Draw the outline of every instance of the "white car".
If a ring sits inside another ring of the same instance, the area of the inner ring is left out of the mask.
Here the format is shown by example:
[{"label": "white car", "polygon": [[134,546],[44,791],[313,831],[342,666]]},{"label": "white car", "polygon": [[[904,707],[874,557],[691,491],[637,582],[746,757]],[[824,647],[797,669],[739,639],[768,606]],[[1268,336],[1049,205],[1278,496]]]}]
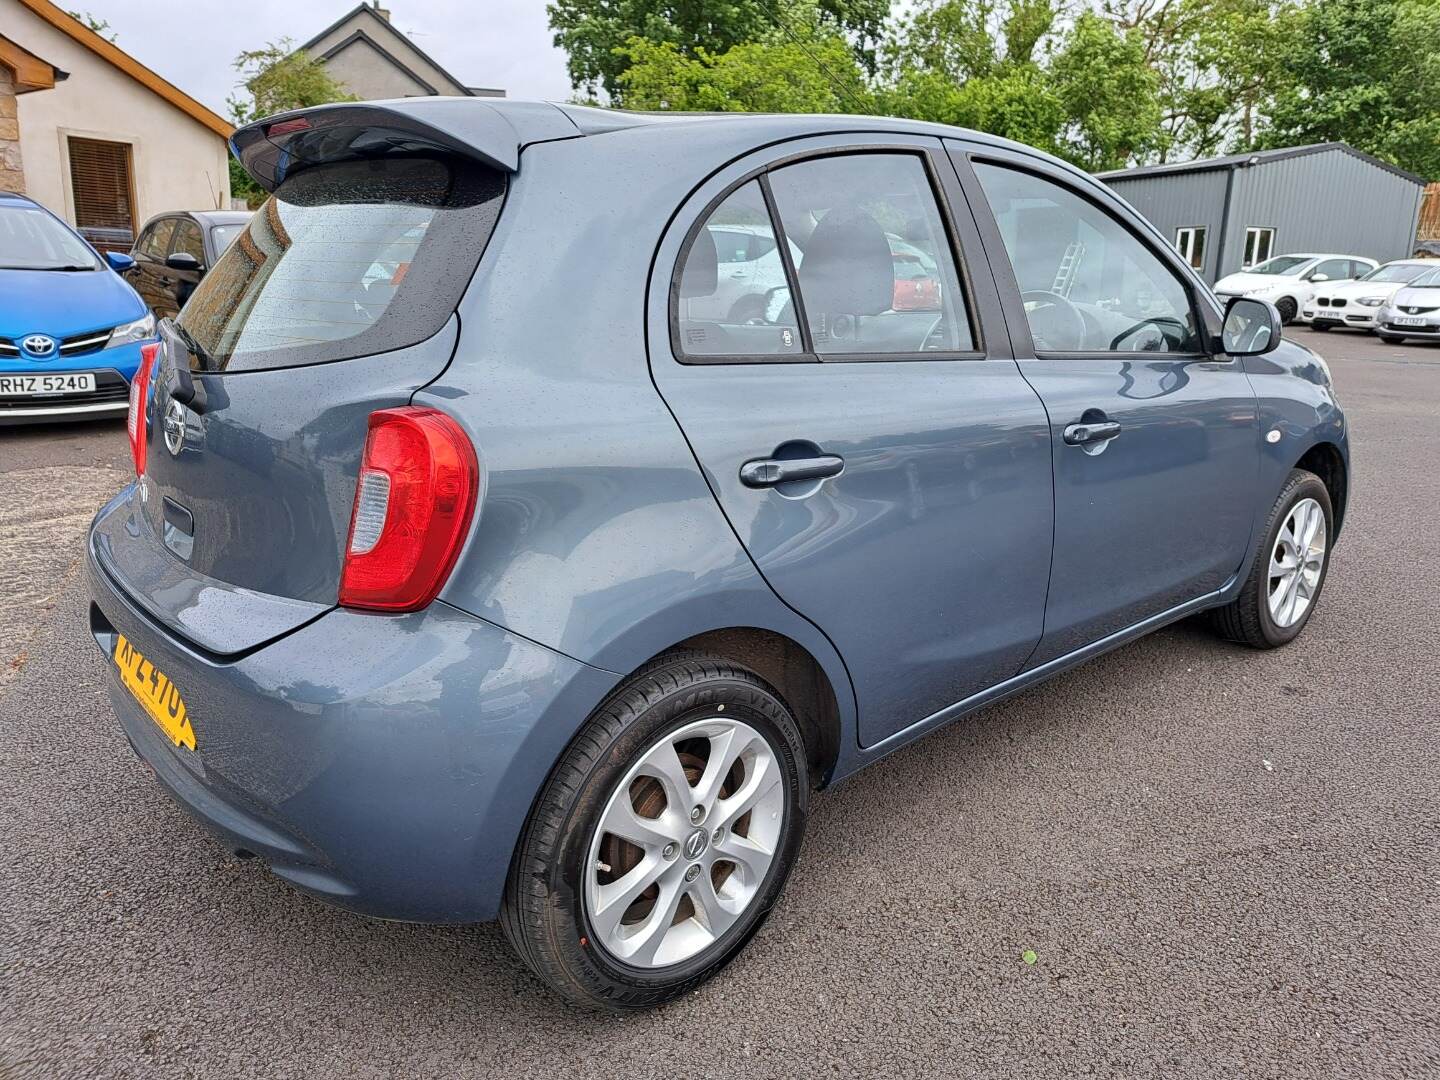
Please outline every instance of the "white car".
[{"label": "white car", "polygon": [[1376,328],[1378,312],[1400,289],[1427,271],[1440,265],[1440,259],[1406,259],[1388,262],[1361,279],[1317,290],[1302,314],[1316,330],[1326,330],[1339,326],[1370,330]]},{"label": "white car", "polygon": [[1389,300],[1378,309],[1376,332],[1386,343],[1399,343],[1410,337],[1440,340],[1440,264],[1414,279],[1394,293]]},{"label": "white car", "polygon": [[1214,292],[1224,301],[1235,296],[1250,296],[1267,300],[1275,304],[1283,323],[1288,324],[1302,313],[1318,288],[1355,279],[1374,270],[1378,265],[1375,260],[1358,256],[1330,253],[1297,253],[1276,256],[1248,269],[1221,278],[1214,286]]}]

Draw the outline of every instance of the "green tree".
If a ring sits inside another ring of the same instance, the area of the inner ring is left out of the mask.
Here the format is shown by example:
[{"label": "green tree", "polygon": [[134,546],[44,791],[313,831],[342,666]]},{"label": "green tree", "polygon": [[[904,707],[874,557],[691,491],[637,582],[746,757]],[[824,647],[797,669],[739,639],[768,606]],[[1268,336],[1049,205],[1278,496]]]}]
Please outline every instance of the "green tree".
[{"label": "green tree", "polygon": [[1285,80],[1264,108],[1269,127],[1259,141],[1265,146],[1283,146],[1339,139],[1427,177],[1440,177],[1440,21],[1440,4],[1433,0],[1314,0],[1297,12],[1283,67]]},{"label": "green tree", "polygon": [[[243,75],[239,94],[231,96],[227,101],[233,122],[239,126],[263,117],[290,110],[334,102],[358,100],[344,86],[332,77],[323,64],[302,50],[294,49],[291,39],[283,38],[260,49],[241,52],[234,61],[234,68]],[[231,190],[234,197],[243,198],[252,206],[263,200],[265,193],[244,171],[232,156],[230,163]]]},{"label": "green tree", "polygon": [[1142,36],[1134,30],[1121,34],[1111,22],[1087,11],[1078,17],[1057,49],[1049,69],[1050,81],[1067,119],[1060,153],[1084,168],[1094,171],[1119,168],[1148,154],[1161,141],[1160,77],[1147,61]]},{"label": "green tree", "polygon": [[628,62],[628,66],[619,76],[619,98],[626,108],[686,111],[838,112],[866,111],[872,107],[861,68],[848,44],[836,34],[804,44],[771,40],[741,44],[716,55],[701,47],[693,57],[685,55],[671,42],[655,43],[635,36],[620,49]]},{"label": "green tree", "polygon": [[656,45],[671,44],[682,57],[696,59],[703,50],[713,58],[736,46],[772,39],[778,30],[787,39],[804,41],[816,25],[844,36],[861,65],[873,66],[876,45],[882,34],[889,7],[888,0],[553,0],[546,6],[554,43],[568,53],[567,67],[573,88],[591,98],[603,91],[612,101],[620,99],[625,89],[620,77],[632,65],[628,42],[637,37]]},{"label": "green tree", "polygon": [[113,43],[117,40],[117,35],[112,29],[107,20],[100,19],[88,11],[72,10],[67,10],[66,13],[83,24],[94,33]]}]

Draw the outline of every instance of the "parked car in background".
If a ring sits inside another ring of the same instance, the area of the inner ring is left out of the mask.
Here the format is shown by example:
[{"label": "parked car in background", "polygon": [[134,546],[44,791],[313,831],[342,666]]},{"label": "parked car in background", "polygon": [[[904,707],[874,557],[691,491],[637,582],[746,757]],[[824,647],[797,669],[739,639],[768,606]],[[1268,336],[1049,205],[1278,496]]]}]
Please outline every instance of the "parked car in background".
[{"label": "parked car in background", "polygon": [[1250,296],[1268,300],[1275,304],[1284,324],[1288,324],[1302,314],[1316,289],[1355,279],[1375,269],[1377,262],[1369,258],[1338,254],[1301,253],[1276,256],[1246,270],[1225,276],[1215,283],[1214,290],[1223,301],[1233,296]]},{"label": "parked car in background", "polygon": [[1315,330],[1328,331],[1336,326],[1370,330],[1376,327],[1378,311],[1399,289],[1440,264],[1437,259],[1406,259],[1389,262],[1357,280],[1319,289],[1305,309],[1305,316]]},{"label": "parked car in background", "polygon": [[[1026,146],[938,124],[855,116],[651,116],[508,100],[413,101],[324,105],[240,128],[232,144],[248,173],[274,194],[162,337],[134,407],[135,479],[96,515],[89,537],[90,631],[107,660],[109,695],[123,732],[171,794],[222,839],[305,892],[365,914],[417,921],[500,921],[517,952],[558,995],[593,1008],[643,1009],[690,993],[742,950],[776,902],[800,851],[810,794],[963,715],[1171,622],[1205,610],[1226,638],[1266,650],[1295,640],[1316,608],[1349,493],[1348,430],[1323,359],[1282,335],[1274,305],[1251,297],[1219,303],[1165,238],[1089,174]],[[708,305],[735,261],[723,224],[747,224],[733,244],[791,252],[765,311],[731,321],[732,304]],[[939,283],[895,297],[897,250]]]},{"label": "parked car in background", "polygon": [[29,198],[0,190],[0,424],[118,416],[126,412],[130,382],[141,362],[143,345],[155,342],[156,322],[134,290],[117,272],[128,269],[133,261],[123,253],[108,253],[103,258],[65,222]]},{"label": "parked car in background", "polygon": [[156,316],[162,318],[175,316],[208,270],[243,229],[252,215],[252,211],[173,211],[151,218],[141,230],[131,251],[135,265],[129,276],[133,285]]},{"label": "parked car in background", "polygon": [[1435,267],[1423,273],[1398,290],[1378,309],[1376,331],[1381,340],[1391,343],[1399,343],[1410,337],[1433,340],[1440,336],[1440,261]]}]

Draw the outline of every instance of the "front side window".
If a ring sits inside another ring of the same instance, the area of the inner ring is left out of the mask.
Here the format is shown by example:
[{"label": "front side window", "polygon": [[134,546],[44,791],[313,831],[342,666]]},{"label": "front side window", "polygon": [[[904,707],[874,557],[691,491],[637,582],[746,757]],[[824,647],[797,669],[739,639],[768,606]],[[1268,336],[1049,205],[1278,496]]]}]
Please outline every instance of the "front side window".
[{"label": "front side window", "polygon": [[380,353],[416,344],[440,330],[455,308],[496,222],[505,187],[501,174],[449,159],[400,157],[316,166],[284,181],[204,277],[177,320],[206,354],[199,361],[216,370],[246,370],[304,365]]},{"label": "front side window", "polygon": [[1092,352],[1127,351],[1200,353],[1201,341],[1188,289],[1172,269],[1109,213],[1064,186],[1013,168],[976,161],[975,170],[997,222],[1018,283],[1035,348],[1039,352]]},{"label": "front side window", "polygon": [[1177,250],[1190,266],[1198,271],[1203,271],[1206,229],[1202,227],[1186,227],[1177,230],[1176,243]]},{"label": "front side window", "polygon": [[172,249],[172,253],[180,253],[192,255],[203,267],[205,259],[202,234],[198,226],[194,222],[183,220],[178,224]]},{"label": "front side window", "polygon": [[150,226],[142,236],[136,250],[136,255],[157,261],[164,261],[176,224],[176,219],[166,218]]},{"label": "front side window", "polygon": [[21,204],[13,206],[0,206],[0,269],[39,270],[94,270],[100,268],[100,264],[91,250],[82,240],[47,212],[37,207]]},{"label": "front side window", "polygon": [[[1247,227],[1246,232],[1242,267],[1248,269],[1271,259],[1273,249],[1275,232],[1274,228],[1256,227]],[[1284,270],[1271,270],[1262,272],[1283,273]],[[1305,260],[1297,258],[1296,264]]]}]

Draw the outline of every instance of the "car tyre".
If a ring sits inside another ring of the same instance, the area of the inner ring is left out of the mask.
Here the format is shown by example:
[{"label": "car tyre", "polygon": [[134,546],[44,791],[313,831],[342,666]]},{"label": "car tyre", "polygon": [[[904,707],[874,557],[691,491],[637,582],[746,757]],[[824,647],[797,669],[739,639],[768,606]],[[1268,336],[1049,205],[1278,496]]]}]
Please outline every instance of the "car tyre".
[{"label": "car tyre", "polygon": [[[664,653],[627,680],[591,716],[553,770],[534,804],[512,862],[500,915],[505,934],[529,968],[561,997],[582,1007],[619,1012],[656,1007],[696,989],[733,959],[760,927],[783,888],[803,838],[809,791],[805,745],[797,722],[782,698],[757,674],[725,658],[689,650]],[[712,778],[712,759],[719,752],[717,771],[736,753],[723,785]],[[627,841],[604,827],[613,822],[646,845]],[[690,789],[679,793],[672,760],[678,762]],[[697,833],[706,833],[704,855],[692,852]],[[754,852],[770,848],[763,868]],[[746,798],[755,800],[750,811],[738,813]],[[729,889],[728,908],[716,907]],[[630,886],[608,889],[633,876]]]},{"label": "car tyre", "polygon": [[1295,639],[1306,626],[1318,603],[1329,564],[1329,543],[1333,535],[1333,509],[1327,488],[1317,475],[1302,469],[1292,469],[1265,523],[1264,538],[1242,589],[1233,602],[1210,612],[1213,625],[1224,638],[1260,649],[1278,648]]},{"label": "car tyre", "polygon": [[1275,304],[1282,326],[1288,325],[1295,319],[1298,309],[1296,301],[1289,297],[1283,297]]}]

